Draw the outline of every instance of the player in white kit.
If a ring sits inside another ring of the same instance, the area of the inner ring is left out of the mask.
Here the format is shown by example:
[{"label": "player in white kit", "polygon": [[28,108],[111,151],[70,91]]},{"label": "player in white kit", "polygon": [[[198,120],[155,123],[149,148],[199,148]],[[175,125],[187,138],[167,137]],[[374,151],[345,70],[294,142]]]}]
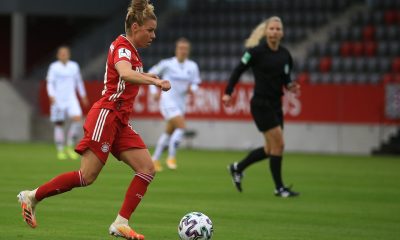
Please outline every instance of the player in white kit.
[{"label": "player in white kit", "polygon": [[162,171],[162,167],[159,161],[160,156],[165,148],[168,147],[168,157],[166,162],[169,169],[177,169],[176,158],[176,150],[184,134],[185,124],[185,108],[187,95],[197,90],[201,80],[200,78],[198,65],[193,61],[188,59],[190,51],[190,43],[186,38],[181,38],[176,41],[175,56],[167,59],[164,59],[150,69],[148,72],[161,76],[161,78],[170,80],[171,88],[169,92],[160,92],[156,87],[150,86],[150,93],[159,101],[160,110],[163,118],[167,121],[165,131],[159,138],[154,152],[152,157],[156,171]]},{"label": "player in white kit", "polygon": [[[57,159],[64,160],[68,158],[74,159],[78,159],[79,155],[74,150],[76,140],[80,133],[82,126],[82,112],[76,92],[77,89],[85,108],[89,105],[81,75],[79,65],[75,62],[70,60],[70,49],[66,46],[62,46],[58,48],[57,55],[58,60],[50,64],[46,78],[47,82],[47,91],[50,102],[50,119],[54,124],[54,139],[57,149]],[[66,145],[65,142],[64,123],[67,119],[67,117],[71,119],[71,124],[67,134]]]}]

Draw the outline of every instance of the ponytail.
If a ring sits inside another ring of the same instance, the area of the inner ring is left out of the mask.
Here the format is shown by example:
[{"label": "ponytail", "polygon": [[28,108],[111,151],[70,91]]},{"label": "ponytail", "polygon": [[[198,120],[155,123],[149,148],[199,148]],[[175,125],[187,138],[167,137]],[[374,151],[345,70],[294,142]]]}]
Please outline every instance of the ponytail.
[{"label": "ponytail", "polygon": [[265,35],[265,30],[268,25],[271,21],[275,21],[283,23],[282,22],[282,21],[279,17],[275,16],[273,16],[265,20],[255,27],[252,32],[250,36],[246,39],[245,44],[244,44],[246,48],[252,48],[258,45],[260,41]]}]

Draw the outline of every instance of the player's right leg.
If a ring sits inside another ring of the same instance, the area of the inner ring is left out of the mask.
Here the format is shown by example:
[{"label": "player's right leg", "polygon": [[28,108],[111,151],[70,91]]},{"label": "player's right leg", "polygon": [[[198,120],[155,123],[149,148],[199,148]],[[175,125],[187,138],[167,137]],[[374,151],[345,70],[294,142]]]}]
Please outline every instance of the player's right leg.
[{"label": "player's right leg", "polygon": [[154,152],[152,156],[152,158],[154,165],[156,171],[159,172],[163,170],[163,169],[159,160],[162,153],[164,149],[168,146],[170,139],[170,134],[169,134],[166,132],[164,132],[159,138]]},{"label": "player's right leg", "polygon": [[169,120],[170,124],[172,125],[174,130],[173,131],[171,135],[171,138],[169,142],[168,151],[167,165],[169,169],[177,169],[176,152],[179,145],[182,140],[184,134],[184,130],[186,126],[185,124],[185,120],[183,114],[181,114],[180,110],[176,109],[176,115],[170,119]]},{"label": "player's right leg", "polygon": [[21,205],[23,218],[26,223],[33,228],[37,226],[36,220],[35,209],[36,205],[41,201],[46,198],[66,192],[71,190],[76,187],[82,187],[87,186],[94,182],[96,178],[100,172],[103,166],[103,164],[91,150],[87,150],[82,157],[80,170],[78,171],[69,172],[59,175],[32,191],[26,190],[19,193],[17,197]]},{"label": "player's right leg", "polygon": [[136,173],[127,190],[124,201],[115,221],[111,225],[109,229],[109,233],[114,236],[122,237],[126,239],[135,240],[143,240],[144,236],[136,232],[130,227],[128,223],[131,216],[142,200],[146,193],[148,186],[152,181],[155,174],[155,170],[152,163],[150,154],[147,149],[133,148],[121,152],[120,159],[132,168]]},{"label": "player's right leg", "polygon": [[67,156],[65,152],[65,135],[64,131],[65,113],[65,109],[60,106],[57,103],[53,103],[55,104],[51,105],[50,112],[50,119],[51,121],[54,125],[54,141],[56,146],[57,152],[57,158],[60,160],[66,160]]}]

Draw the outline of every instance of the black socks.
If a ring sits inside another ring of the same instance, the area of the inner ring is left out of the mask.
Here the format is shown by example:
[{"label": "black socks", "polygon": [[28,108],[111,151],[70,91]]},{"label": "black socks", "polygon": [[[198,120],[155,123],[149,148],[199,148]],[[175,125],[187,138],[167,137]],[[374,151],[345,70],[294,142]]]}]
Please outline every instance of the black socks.
[{"label": "black socks", "polygon": [[270,158],[270,170],[272,174],[273,179],[276,187],[276,189],[278,189],[285,186],[284,185],[282,179],[281,173],[282,161],[282,156],[275,156],[271,155]]},{"label": "black socks", "polygon": [[252,164],[260,161],[267,158],[268,157],[266,153],[265,152],[263,147],[262,147],[255,149],[248,154],[242,161],[237,164],[237,171],[240,172],[244,171],[246,168]]}]

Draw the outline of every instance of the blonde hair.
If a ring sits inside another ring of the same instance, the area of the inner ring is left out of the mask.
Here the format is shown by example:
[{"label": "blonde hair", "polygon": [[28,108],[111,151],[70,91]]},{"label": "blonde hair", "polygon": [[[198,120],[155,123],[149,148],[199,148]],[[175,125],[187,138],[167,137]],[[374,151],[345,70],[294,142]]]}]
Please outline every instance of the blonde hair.
[{"label": "blonde hair", "polygon": [[132,24],[136,22],[139,26],[142,26],[146,20],[150,19],[157,20],[157,18],[154,12],[154,5],[150,4],[148,0],[133,0],[128,8],[128,10],[127,15],[125,21],[125,31],[130,34],[130,28]]},{"label": "blonde hair", "polygon": [[190,41],[186,38],[185,37],[181,37],[177,39],[175,43],[176,47],[179,43],[186,43],[190,46],[191,45]]},{"label": "blonde hair", "polygon": [[280,22],[282,25],[282,29],[283,27],[283,23],[280,17],[276,16],[273,16],[268,18],[262,22],[256,27],[253,30],[249,37],[245,40],[245,44],[244,44],[246,48],[251,48],[257,46],[262,38],[265,36],[265,30],[269,23],[273,21]]}]

